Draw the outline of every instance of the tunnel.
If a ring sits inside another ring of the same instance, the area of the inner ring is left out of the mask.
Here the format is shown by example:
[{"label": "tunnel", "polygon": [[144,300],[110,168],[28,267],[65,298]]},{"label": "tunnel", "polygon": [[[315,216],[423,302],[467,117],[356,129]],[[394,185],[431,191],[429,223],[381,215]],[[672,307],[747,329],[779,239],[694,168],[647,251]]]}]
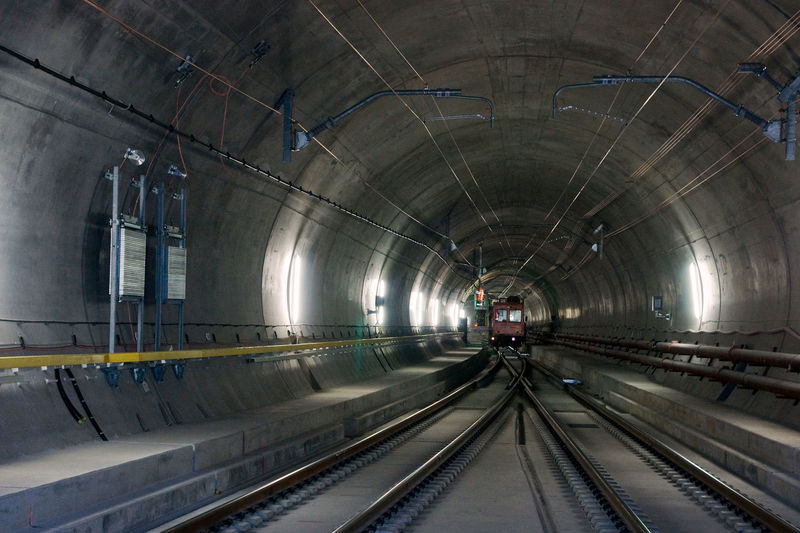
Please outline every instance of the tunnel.
[{"label": "tunnel", "polygon": [[494,355],[487,346],[489,301],[519,297],[524,303],[525,341],[519,355],[577,382],[612,408],[644,421],[789,507],[800,507],[800,383],[800,312],[799,163],[796,159],[800,10],[791,0],[649,0],[605,2],[579,0],[275,1],[9,0],[0,4],[0,330],[0,531],[145,531],[225,497],[440,397],[482,371]]}]

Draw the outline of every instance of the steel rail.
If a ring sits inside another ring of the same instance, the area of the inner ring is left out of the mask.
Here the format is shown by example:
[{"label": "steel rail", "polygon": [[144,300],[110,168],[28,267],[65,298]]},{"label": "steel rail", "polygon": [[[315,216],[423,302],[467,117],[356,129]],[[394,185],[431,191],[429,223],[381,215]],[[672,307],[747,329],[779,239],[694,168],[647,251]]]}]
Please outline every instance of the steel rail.
[{"label": "steel rail", "polygon": [[405,416],[390,425],[375,431],[342,449],[338,450],[262,485],[239,497],[192,517],[185,521],[165,529],[162,533],[190,533],[214,527],[232,515],[241,512],[262,502],[266,499],[298,484],[369,448],[394,434],[419,422],[438,411],[462,396],[502,364],[499,359],[495,363],[487,368],[477,376],[440,399],[413,413]]},{"label": "steel rail", "polygon": [[[362,531],[371,525],[403,498],[412,491],[426,478],[434,472],[471,439],[478,435],[501,411],[516,393],[516,389],[521,380],[522,372],[518,375],[512,374],[515,378],[502,398],[486,411],[474,422],[438,452],[432,456],[424,463],[393,486],[370,505],[349,519],[333,531],[333,533],[353,533]],[[506,365],[510,364],[501,356],[500,358]]]},{"label": "steel rail", "polygon": [[153,362],[248,355],[252,355],[326,349],[346,346],[379,344],[446,336],[461,335],[457,332],[391,337],[385,337],[293,344],[279,344],[273,345],[166,351],[103,353],[91,354],[61,354],[14,356],[0,356],[0,369],[37,368],[51,366],[69,366],[76,365]]},{"label": "steel rail", "polygon": [[[772,531],[780,533],[800,533],[800,528],[771,512],[727,484],[679,452],[657,439],[646,433],[623,418],[607,409],[598,401],[570,386],[564,386],[565,390],[578,401],[623,430],[681,469],[705,487],[740,509]],[[542,373],[560,381],[562,378],[556,374],[552,370],[537,362],[531,360],[531,365]]]},{"label": "steel rail", "polygon": [[[649,528],[620,496],[608,483],[591,461],[537,397],[534,393],[529,382],[520,373],[521,385],[539,415],[568,451],[605,498],[611,508],[619,517],[628,529],[634,533],[652,533]],[[503,360],[511,373],[515,375],[516,371],[504,358]]]}]

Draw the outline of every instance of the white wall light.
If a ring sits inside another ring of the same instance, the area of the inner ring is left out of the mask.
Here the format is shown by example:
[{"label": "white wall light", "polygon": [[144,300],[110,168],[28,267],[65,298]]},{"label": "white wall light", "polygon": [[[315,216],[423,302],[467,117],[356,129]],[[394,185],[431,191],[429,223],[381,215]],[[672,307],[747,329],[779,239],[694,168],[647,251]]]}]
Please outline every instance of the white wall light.
[{"label": "white wall light", "polygon": [[376,322],[378,326],[384,324],[385,314],[385,297],[386,285],[384,280],[379,280],[376,287],[376,296],[375,300],[376,308]]},{"label": "white wall light", "polygon": [[419,326],[418,300],[420,299],[419,291],[412,291],[410,295],[409,304],[409,318],[411,326]]},{"label": "white wall light", "polygon": [[431,309],[430,317],[432,326],[438,326],[439,324],[440,308],[440,304],[439,299],[433,299],[430,303],[430,311]]},{"label": "white wall light", "polygon": [[692,310],[695,318],[701,322],[703,305],[703,288],[697,264],[692,262],[689,268],[690,287],[692,300]]},{"label": "white wall light", "polygon": [[289,293],[290,297],[289,304],[289,311],[290,323],[293,325],[300,323],[301,310],[302,302],[301,304],[303,283],[302,277],[303,275],[303,269],[302,258],[299,256],[295,256],[292,262],[289,280]]}]

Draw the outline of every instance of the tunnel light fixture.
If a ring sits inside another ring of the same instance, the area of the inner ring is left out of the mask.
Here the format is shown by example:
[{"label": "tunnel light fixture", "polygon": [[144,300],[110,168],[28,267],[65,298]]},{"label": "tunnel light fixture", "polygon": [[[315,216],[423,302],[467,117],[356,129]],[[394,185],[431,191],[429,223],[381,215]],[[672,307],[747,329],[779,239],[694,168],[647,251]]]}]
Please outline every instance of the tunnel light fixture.
[{"label": "tunnel light fixture", "polygon": [[459,315],[459,306],[457,302],[453,302],[450,307],[450,317],[451,325],[454,327],[458,325]]},{"label": "tunnel light fixture", "polygon": [[296,255],[293,259],[290,272],[289,287],[289,309],[290,323],[294,325],[300,322],[301,303],[302,295],[302,272],[303,266],[301,257]]},{"label": "tunnel light fixture", "polygon": [[146,159],[142,151],[128,147],[124,155],[124,159],[131,161],[135,166],[140,166],[144,163]]},{"label": "tunnel light fixture", "polygon": [[420,293],[417,291],[412,291],[410,295],[409,302],[409,316],[410,322],[412,326],[419,326],[420,324],[419,302],[420,298]]},{"label": "tunnel light fixture", "polygon": [[439,299],[433,299],[430,303],[431,316],[430,317],[431,321],[431,325],[436,326],[440,325],[439,324],[440,310]]},{"label": "tunnel light fixture", "polygon": [[378,325],[384,324],[385,310],[385,298],[386,286],[385,281],[381,279],[378,282],[376,286],[376,295],[375,299],[376,309],[376,321]]},{"label": "tunnel light fixture", "polygon": [[379,280],[377,287],[376,294],[377,296],[381,298],[385,298],[386,293],[385,295],[386,287],[385,280]]},{"label": "tunnel light fixture", "polygon": [[689,268],[690,285],[692,298],[692,308],[694,316],[697,320],[701,320],[703,304],[703,298],[702,283],[700,279],[699,269],[696,263],[692,262]]}]

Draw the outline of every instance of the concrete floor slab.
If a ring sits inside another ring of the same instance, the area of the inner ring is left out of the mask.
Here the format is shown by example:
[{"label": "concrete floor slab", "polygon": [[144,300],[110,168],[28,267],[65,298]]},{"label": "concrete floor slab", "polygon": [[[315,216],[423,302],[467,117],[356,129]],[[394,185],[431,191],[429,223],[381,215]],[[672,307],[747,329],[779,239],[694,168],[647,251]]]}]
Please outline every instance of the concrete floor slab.
[{"label": "concrete floor slab", "polygon": [[[82,522],[80,518],[70,518],[77,531],[88,531],[110,520],[115,525],[110,530],[124,530],[132,524],[152,523],[159,516],[175,510],[157,501],[168,501],[174,506],[191,506],[193,502],[235,489],[332,445],[344,439],[343,422],[345,417],[369,411],[413,393],[428,390],[430,398],[420,395],[419,401],[430,401],[439,396],[441,385],[464,372],[466,363],[478,350],[460,350],[457,354],[435,357],[418,365],[392,372],[366,383],[353,383],[199,423],[177,424],[167,428],[133,434],[106,442],[94,442],[20,458],[0,464],[0,530],[21,531],[30,527],[53,527],[60,517],[75,517],[82,512],[92,517]],[[167,490],[159,499],[149,498],[148,493]],[[138,519],[130,510],[137,509]]]}]

